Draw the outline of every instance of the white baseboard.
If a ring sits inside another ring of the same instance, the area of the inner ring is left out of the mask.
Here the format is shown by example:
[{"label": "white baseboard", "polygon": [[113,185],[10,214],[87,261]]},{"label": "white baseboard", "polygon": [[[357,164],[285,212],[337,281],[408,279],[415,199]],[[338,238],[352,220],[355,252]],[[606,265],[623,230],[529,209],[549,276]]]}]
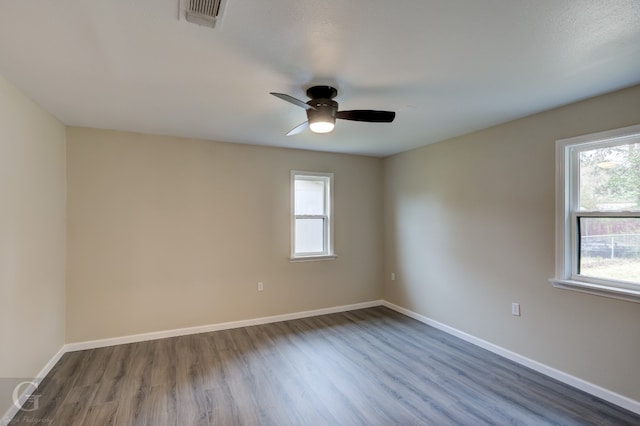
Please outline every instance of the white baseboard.
[{"label": "white baseboard", "polygon": [[10,421],[18,412],[23,405],[28,399],[37,389],[41,382],[66,352],[64,345],[45,365],[37,375],[37,376],[29,381],[35,385],[35,388],[26,386],[23,392],[17,397],[17,401],[13,401],[9,408],[0,419],[0,425],[8,424]]},{"label": "white baseboard", "polygon": [[526,357],[489,342],[466,333],[387,301],[383,301],[383,305],[393,310],[466,341],[543,374],[616,405],[640,415],[640,402],[624,396],[551,367]]},{"label": "white baseboard", "polygon": [[[92,349],[123,344],[140,342],[159,339],[231,329],[291,320],[373,307],[383,305],[383,300],[372,301],[340,306],[265,317],[193,327],[168,330],[111,338],[65,344],[48,362],[33,381],[37,388],[42,380],[65,353],[75,351]],[[0,419],[0,425],[8,424],[24,403],[33,393],[36,389],[26,389],[18,398],[18,403],[12,405]]]},{"label": "white baseboard", "polygon": [[[41,381],[66,352],[91,349],[130,343],[230,329],[290,320],[380,306],[384,306],[480,347],[574,387],[640,415],[640,402],[629,398],[546,365],[446,325],[384,300],[373,301],[335,307],[258,318],[193,327],[176,329],[111,338],[66,344],[50,360],[38,374],[34,381],[38,386]],[[0,420],[0,424],[7,419],[11,419],[18,411],[18,407],[13,405]],[[19,399],[21,405],[25,402],[32,392],[25,392]]]},{"label": "white baseboard", "polygon": [[328,308],[264,317],[252,319],[206,325],[139,334],[119,337],[65,344],[65,352],[69,352],[125,344],[195,334],[245,327],[303,318],[367,308],[384,305],[382,300],[373,301]]}]

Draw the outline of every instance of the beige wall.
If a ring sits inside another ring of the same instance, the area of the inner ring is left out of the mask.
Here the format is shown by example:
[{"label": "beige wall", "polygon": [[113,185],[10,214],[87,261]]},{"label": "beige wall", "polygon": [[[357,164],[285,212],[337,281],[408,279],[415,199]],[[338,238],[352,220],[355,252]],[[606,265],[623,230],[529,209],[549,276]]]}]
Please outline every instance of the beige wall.
[{"label": "beige wall", "polygon": [[[65,255],[65,127],[0,76],[0,348],[0,379],[11,377],[33,378],[64,345]],[[11,404],[3,394],[0,403],[0,416]]]},{"label": "beige wall", "polygon": [[[640,351],[640,304],[556,289],[548,281],[554,274],[554,248],[555,140],[640,123],[640,85],[632,88],[550,111],[388,158],[384,161],[385,244],[386,252],[384,299],[540,362],[640,401],[640,369],[637,364]],[[510,312],[511,301],[521,303],[522,317],[513,317]],[[391,271],[396,271],[397,281],[389,281]]]},{"label": "beige wall", "polygon": [[[250,146],[81,128],[68,128],[68,223],[67,342],[74,342],[253,318],[376,300],[381,295],[382,245],[381,160],[376,158]],[[290,246],[290,174],[291,170],[335,172],[335,248],[339,259],[332,261],[289,263]],[[265,290],[259,294],[256,289],[258,280],[264,282]]]},{"label": "beige wall", "polygon": [[[32,377],[66,343],[317,309],[384,298],[426,316],[639,401],[640,305],[553,288],[548,281],[554,270],[554,140],[640,123],[640,86],[540,114],[382,160],[374,158],[230,144],[71,127],[66,128],[0,77],[0,329],[0,377]],[[291,169],[335,172],[337,261],[289,263],[289,173]],[[65,308],[65,194],[67,190],[67,282]],[[510,316],[510,302],[522,303],[522,317]],[[256,292],[257,281],[265,282],[265,292]],[[392,271],[397,273],[397,281],[388,280]]]}]

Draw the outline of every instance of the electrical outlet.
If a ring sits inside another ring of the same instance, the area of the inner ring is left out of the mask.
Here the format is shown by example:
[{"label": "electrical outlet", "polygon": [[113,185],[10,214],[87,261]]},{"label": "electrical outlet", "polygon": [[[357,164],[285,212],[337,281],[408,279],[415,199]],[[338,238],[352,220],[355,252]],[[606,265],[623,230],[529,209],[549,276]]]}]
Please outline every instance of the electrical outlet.
[{"label": "electrical outlet", "polygon": [[396,280],[396,276],[395,272],[391,272],[391,281],[395,281]]},{"label": "electrical outlet", "polygon": [[520,316],[521,314],[520,305],[521,304],[513,302],[515,303],[512,303],[511,310],[512,315],[516,316]]},{"label": "electrical outlet", "polygon": [[257,291],[260,292],[264,290],[264,286],[263,282],[258,282],[257,285]]}]

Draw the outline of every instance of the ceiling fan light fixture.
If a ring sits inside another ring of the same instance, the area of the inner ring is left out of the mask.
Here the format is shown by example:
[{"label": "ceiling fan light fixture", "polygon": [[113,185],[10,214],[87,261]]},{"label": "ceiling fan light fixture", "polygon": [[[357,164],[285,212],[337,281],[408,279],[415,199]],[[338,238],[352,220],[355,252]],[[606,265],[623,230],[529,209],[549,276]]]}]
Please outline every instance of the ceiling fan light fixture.
[{"label": "ceiling fan light fixture", "polygon": [[311,105],[314,109],[307,110],[308,121],[310,130],[315,133],[327,133],[332,131],[335,126],[337,103],[328,99],[324,99]]},{"label": "ceiling fan light fixture", "polygon": [[310,122],[309,125],[310,130],[315,133],[328,133],[332,131],[335,126],[335,122],[332,120],[326,119],[319,119],[316,121]]},{"label": "ceiling fan light fixture", "polygon": [[337,95],[337,89],[330,86],[313,86],[307,89],[306,93],[310,100],[305,102],[286,94],[274,92],[270,92],[270,94],[280,99],[305,109],[308,120],[290,131],[287,136],[293,135],[299,133],[308,126],[311,131],[315,133],[330,133],[334,128],[336,119],[367,122],[382,123],[392,123],[395,117],[395,112],[391,111],[369,110],[356,110],[338,111],[339,104],[332,99]]}]

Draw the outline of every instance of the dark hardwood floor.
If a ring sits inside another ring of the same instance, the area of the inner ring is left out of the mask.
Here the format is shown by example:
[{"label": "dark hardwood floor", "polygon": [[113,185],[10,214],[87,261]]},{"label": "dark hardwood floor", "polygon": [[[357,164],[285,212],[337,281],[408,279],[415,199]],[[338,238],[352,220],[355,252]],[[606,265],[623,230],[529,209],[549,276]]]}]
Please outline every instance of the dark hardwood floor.
[{"label": "dark hardwood floor", "polygon": [[67,353],[44,380],[37,392],[40,396],[38,410],[19,413],[10,424],[15,425],[271,425],[508,425],[640,425],[640,417],[384,307],[367,309],[237,329]]}]

